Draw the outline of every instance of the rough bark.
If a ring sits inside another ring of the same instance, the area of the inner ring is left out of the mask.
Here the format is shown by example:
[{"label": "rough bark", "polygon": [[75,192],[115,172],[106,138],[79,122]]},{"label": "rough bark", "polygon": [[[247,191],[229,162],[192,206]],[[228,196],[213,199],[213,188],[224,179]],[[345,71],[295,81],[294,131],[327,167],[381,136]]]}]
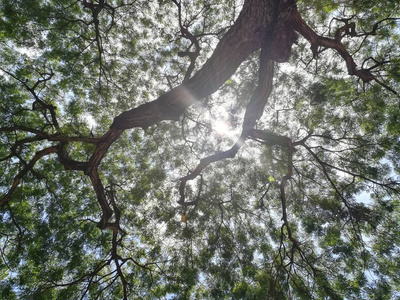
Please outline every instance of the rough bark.
[{"label": "rough bark", "polygon": [[155,100],[123,113],[115,118],[113,123],[110,129],[126,129],[136,127],[141,127],[145,128],[164,120],[177,120],[187,107],[193,104],[197,100],[201,99],[215,92],[232,76],[239,66],[250,54],[259,49],[267,36],[271,36],[274,31],[274,25],[277,19],[277,9],[279,0],[269,0],[265,1],[257,0],[247,0],[238,18],[235,23],[220,41],[212,55],[200,70],[191,78],[185,83],[164,94]]}]

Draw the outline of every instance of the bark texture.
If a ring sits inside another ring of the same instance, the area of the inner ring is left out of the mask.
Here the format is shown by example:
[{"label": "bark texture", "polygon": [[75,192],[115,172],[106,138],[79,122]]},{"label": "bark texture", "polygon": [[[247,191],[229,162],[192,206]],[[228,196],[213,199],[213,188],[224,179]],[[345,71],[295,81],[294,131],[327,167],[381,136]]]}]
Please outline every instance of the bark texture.
[{"label": "bark texture", "polygon": [[195,103],[195,101],[203,98],[216,92],[235,72],[239,66],[250,54],[259,49],[266,38],[273,35],[278,15],[279,0],[247,0],[238,18],[235,23],[220,41],[212,55],[200,70],[191,78],[183,84],[164,94],[155,100],[123,113],[115,118],[113,123],[110,129],[126,129],[136,127],[141,127],[145,128],[164,120],[177,120],[187,107]]}]

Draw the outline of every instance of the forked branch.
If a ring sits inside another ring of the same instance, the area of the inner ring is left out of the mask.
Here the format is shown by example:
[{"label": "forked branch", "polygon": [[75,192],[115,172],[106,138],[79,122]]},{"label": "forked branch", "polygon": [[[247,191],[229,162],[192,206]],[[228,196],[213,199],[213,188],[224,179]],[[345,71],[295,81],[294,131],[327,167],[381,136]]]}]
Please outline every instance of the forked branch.
[{"label": "forked branch", "polygon": [[197,203],[197,201],[185,202],[185,188],[187,181],[192,180],[202,173],[202,170],[212,163],[223,160],[227,158],[234,158],[240,148],[245,142],[247,137],[258,121],[261,117],[265,106],[272,90],[272,84],[274,73],[274,61],[268,58],[268,52],[266,49],[262,49],[260,55],[260,61],[258,85],[246,108],[245,116],[243,122],[242,134],[234,145],[229,150],[212,155],[202,159],[196,168],[187,176],[180,178],[181,183],[179,189],[180,197],[179,204],[187,206],[188,205],[193,205]]},{"label": "forked branch", "polygon": [[31,160],[18,174],[14,179],[13,183],[7,194],[4,195],[0,202],[0,207],[6,204],[9,200],[11,196],[19,184],[22,178],[30,171],[32,171],[34,166],[37,161],[43,157],[52,153],[56,153],[58,151],[58,147],[54,146],[42,150],[37,152],[33,158]]},{"label": "forked branch", "polygon": [[343,32],[349,32],[353,36],[357,36],[353,23],[349,23],[338,29],[333,40],[319,35],[312,29],[308,25],[300,15],[297,10],[292,10],[292,14],[291,18],[292,22],[292,27],[309,41],[311,45],[311,49],[315,58],[318,53],[318,48],[322,47],[336,50],[339,55],[343,58],[346,63],[348,74],[357,76],[365,83],[375,81],[396,95],[398,93],[379,80],[372,74],[370,69],[358,69],[356,64],[353,58],[341,41],[343,37]]}]

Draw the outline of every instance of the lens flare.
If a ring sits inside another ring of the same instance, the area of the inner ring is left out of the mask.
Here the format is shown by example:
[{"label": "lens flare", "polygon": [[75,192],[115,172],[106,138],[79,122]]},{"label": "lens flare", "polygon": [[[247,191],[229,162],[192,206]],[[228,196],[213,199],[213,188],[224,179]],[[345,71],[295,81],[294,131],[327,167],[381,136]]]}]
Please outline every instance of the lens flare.
[{"label": "lens flare", "polygon": [[228,124],[222,121],[216,120],[217,121],[213,121],[213,125],[212,126],[213,130],[214,130],[220,135],[226,135],[230,130]]}]

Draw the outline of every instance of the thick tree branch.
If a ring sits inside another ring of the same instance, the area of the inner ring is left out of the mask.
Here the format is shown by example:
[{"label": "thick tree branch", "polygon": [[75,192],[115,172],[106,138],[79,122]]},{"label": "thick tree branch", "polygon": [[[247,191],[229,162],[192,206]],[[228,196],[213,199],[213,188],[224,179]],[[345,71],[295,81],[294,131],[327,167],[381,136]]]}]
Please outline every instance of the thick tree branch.
[{"label": "thick tree branch", "polygon": [[110,206],[107,200],[104,187],[98,173],[98,169],[94,169],[92,170],[91,170],[90,174],[88,174],[96,193],[97,198],[99,203],[102,210],[102,214],[101,219],[98,224],[98,226],[101,230],[107,228],[108,219],[109,220],[113,213],[113,211]]},{"label": "thick tree branch", "polygon": [[252,1],[248,0],[245,3],[241,13],[235,23],[228,31],[220,41],[212,55],[200,70],[191,78],[185,83],[164,94],[155,100],[123,113],[115,118],[113,123],[110,129],[125,129],[137,127],[145,128],[164,120],[178,120],[185,109],[199,100],[213,93],[232,76],[241,63],[252,53],[260,48],[265,37],[272,33],[273,28],[274,12],[271,8],[272,4],[267,1]]},{"label": "thick tree branch", "polygon": [[249,131],[249,136],[254,139],[261,140],[267,145],[270,146],[276,145],[289,148],[290,149],[292,149],[293,145],[291,139],[285,136],[276,135],[267,131],[263,130],[253,129]]},{"label": "thick tree branch", "polygon": [[246,107],[242,130],[242,135],[247,135],[248,131],[252,130],[256,125],[258,121],[261,117],[264,111],[264,108],[267,102],[272,91],[273,85],[272,87],[274,72],[274,68],[275,64],[273,60],[269,59],[269,51],[264,48],[261,50],[260,59],[260,66],[259,71],[258,84],[256,89],[254,93]]},{"label": "thick tree branch", "polygon": [[76,161],[70,158],[65,148],[66,144],[62,142],[62,143],[59,144],[58,149],[58,157],[61,164],[63,164],[63,165],[66,170],[70,170],[85,171],[86,167],[87,167],[87,163],[85,162]]},{"label": "thick tree branch", "polygon": [[[323,47],[333,49],[337,51],[339,55],[343,58],[346,63],[349,75],[355,75],[362,79],[366,83],[371,81],[375,79],[375,78],[368,69],[357,69],[357,66],[353,58],[349,53],[341,41],[342,35],[341,29],[338,30],[334,40],[326,37],[320,36],[312,30],[302,18],[297,10],[292,10],[292,27],[309,41],[311,45],[311,49],[315,58],[318,52],[318,47]],[[348,30],[350,25],[345,25],[343,30]]]}]

